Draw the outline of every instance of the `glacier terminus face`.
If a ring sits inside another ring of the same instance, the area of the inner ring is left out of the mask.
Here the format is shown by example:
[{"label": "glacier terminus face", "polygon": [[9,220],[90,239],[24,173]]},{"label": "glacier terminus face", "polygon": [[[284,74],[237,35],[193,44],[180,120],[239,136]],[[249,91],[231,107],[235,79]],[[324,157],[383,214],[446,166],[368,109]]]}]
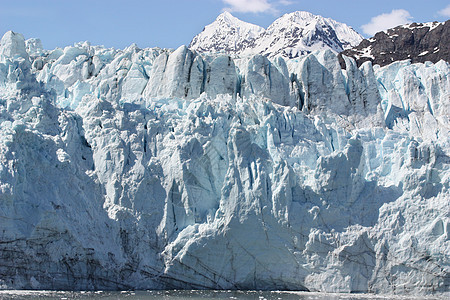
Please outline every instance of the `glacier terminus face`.
[{"label": "glacier terminus face", "polygon": [[341,67],[334,51],[319,51],[294,59],[256,55],[233,57],[222,54],[200,54],[184,46],[175,50],[138,48],[135,44],[121,51],[83,43],[53,51],[44,50],[38,39],[25,40],[21,34],[8,31],[0,42],[0,288],[7,289],[262,289],[409,294],[449,294],[450,261],[449,221],[450,147],[450,79],[448,62],[412,64],[405,60],[381,67],[366,62],[358,68],[354,60],[344,56],[345,70]]}]

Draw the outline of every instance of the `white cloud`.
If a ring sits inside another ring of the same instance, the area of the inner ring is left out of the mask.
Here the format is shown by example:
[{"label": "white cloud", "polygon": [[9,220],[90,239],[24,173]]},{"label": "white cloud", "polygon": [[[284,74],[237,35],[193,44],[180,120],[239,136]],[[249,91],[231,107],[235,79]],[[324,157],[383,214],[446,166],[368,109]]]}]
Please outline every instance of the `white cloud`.
[{"label": "white cloud", "polygon": [[275,9],[271,3],[270,3],[266,0],[224,0],[222,1],[226,4],[230,6],[226,8],[226,10],[234,12],[249,13],[258,13],[274,11]]},{"label": "white cloud", "polygon": [[392,10],[392,12],[383,14],[373,17],[369,23],[361,26],[364,33],[371,36],[378,32],[404,24],[408,23],[413,19],[409,12],[403,9]]},{"label": "white cloud", "polygon": [[281,5],[287,6],[290,5],[294,4],[294,1],[286,0],[280,0],[277,2]]},{"label": "white cloud", "polygon": [[224,9],[231,12],[250,13],[277,13],[278,11],[276,7],[279,6],[287,6],[293,4],[294,2],[290,0],[280,0],[276,1],[262,0],[221,0],[228,6]]},{"label": "white cloud", "polygon": [[438,12],[441,15],[445,17],[450,17],[450,5],[448,5],[448,6]]}]

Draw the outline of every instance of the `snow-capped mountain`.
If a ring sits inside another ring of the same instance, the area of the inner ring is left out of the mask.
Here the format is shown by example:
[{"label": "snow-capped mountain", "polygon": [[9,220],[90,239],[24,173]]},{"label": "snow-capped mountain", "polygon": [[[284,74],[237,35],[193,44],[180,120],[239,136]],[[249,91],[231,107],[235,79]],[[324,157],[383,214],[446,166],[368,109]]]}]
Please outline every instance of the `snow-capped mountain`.
[{"label": "snow-capped mountain", "polygon": [[346,24],[340,23],[333,20],[309,13],[310,12],[297,11],[297,12],[286,14],[278,19],[272,24],[267,29],[257,40],[254,47],[247,52],[252,53],[256,53],[271,56],[281,55],[285,57],[291,58],[307,54],[313,51],[330,49],[336,52],[339,52],[350,47],[358,45],[362,38],[359,34]]},{"label": "snow-capped mountain", "polygon": [[449,117],[450,64],[446,62],[412,64],[408,61],[396,62],[384,67],[373,67],[369,61],[358,68],[354,59],[343,56],[346,69],[341,69],[336,54],[330,50],[309,54],[296,60],[272,59],[258,54],[235,58],[222,54],[199,54],[183,46],[176,50],[127,48],[118,50],[81,43],[62,49],[44,50],[38,39],[27,40],[20,34],[7,32],[0,42],[0,289],[123,289],[263,289],[444,295],[449,293],[450,247],[448,209],[450,205],[450,122]]},{"label": "snow-capped mountain", "polygon": [[299,11],[284,15],[275,21],[265,30],[258,26],[241,21],[227,13],[221,14],[216,21],[209,25],[191,41],[190,48],[199,52],[214,52],[223,51],[229,54],[244,54],[248,55],[257,54],[273,57],[280,55],[288,58],[297,57],[318,50],[330,49],[336,52],[358,45],[362,38],[354,29],[345,24],[307,12]]},{"label": "snow-capped mountain", "polygon": [[221,13],[214,22],[206,26],[202,32],[196,36],[194,38],[190,44],[190,48],[199,52],[222,51],[229,53],[238,53],[250,45],[253,40],[259,36],[265,30],[262,27],[242,21],[232,15],[228,12]]},{"label": "snow-capped mountain", "polygon": [[358,46],[344,51],[342,55],[353,57],[357,62],[360,65],[367,61],[383,66],[390,64],[395,61],[410,59],[413,63],[420,62],[430,61],[435,63],[442,59],[450,63],[450,20],[443,22],[415,23],[398,26],[394,28],[379,32],[372,38],[363,40]]}]

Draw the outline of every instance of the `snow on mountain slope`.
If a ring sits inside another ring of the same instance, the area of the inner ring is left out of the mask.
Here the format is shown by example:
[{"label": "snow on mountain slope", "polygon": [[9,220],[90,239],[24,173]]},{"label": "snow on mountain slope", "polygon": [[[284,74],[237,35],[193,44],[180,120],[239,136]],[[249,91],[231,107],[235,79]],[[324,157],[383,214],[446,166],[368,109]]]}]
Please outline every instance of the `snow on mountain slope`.
[{"label": "snow on mountain slope", "polygon": [[227,13],[220,15],[216,21],[206,27],[203,32],[196,36],[190,44],[190,48],[199,52],[214,52],[223,51],[229,54],[259,54],[271,57],[279,55],[289,58],[301,56],[316,50],[323,50],[330,49],[336,52],[358,45],[363,38],[348,25],[307,12],[299,11],[284,15],[275,21],[265,30],[260,27],[243,22]]},{"label": "snow on mountain slope", "polygon": [[0,275],[0,287],[12,289],[154,289],[161,288],[266,289],[413,294],[448,294],[449,253],[450,249],[448,209],[450,200],[449,91],[449,64],[445,62],[418,64],[401,62],[382,68],[365,63],[359,69],[354,60],[344,57],[347,69],[341,70],[336,54],[328,50],[287,61],[281,58],[272,60],[260,55],[233,59],[225,55],[198,55],[183,46],[174,51],[129,47],[123,50],[106,49],[85,43],[52,51],[40,50],[37,42],[25,42],[21,34],[7,33],[1,41],[0,58]]},{"label": "snow on mountain slope", "polygon": [[290,58],[307,54],[313,51],[330,49],[336,52],[340,52],[345,49],[357,45],[363,38],[348,25],[334,21],[334,20],[309,13],[310,12],[297,11],[297,12],[286,14],[278,19],[272,24],[267,29],[257,40],[255,44],[247,53],[257,53],[272,56],[280,55]]},{"label": "snow on mountain slope", "polygon": [[194,37],[189,47],[193,50],[200,52],[213,52],[224,51],[228,53],[237,53],[241,51],[246,47],[264,31],[262,27],[242,21],[233,16],[229,12],[221,13],[214,22],[206,26],[201,33]]}]

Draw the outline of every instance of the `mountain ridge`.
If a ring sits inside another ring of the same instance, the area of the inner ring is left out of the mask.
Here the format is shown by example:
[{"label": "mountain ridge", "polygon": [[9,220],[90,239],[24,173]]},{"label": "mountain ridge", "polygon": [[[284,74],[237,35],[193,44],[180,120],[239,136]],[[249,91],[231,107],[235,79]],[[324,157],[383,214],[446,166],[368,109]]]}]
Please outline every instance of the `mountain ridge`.
[{"label": "mountain ridge", "polygon": [[[263,27],[242,21],[235,17],[229,12],[224,12],[219,15],[213,23],[206,26],[203,30],[204,36],[198,35],[194,37],[189,46],[190,48],[199,52],[206,52],[212,47],[214,47],[215,51],[219,51],[234,52],[239,51],[264,31]],[[220,32],[218,32],[218,28],[220,28]]]},{"label": "mountain ridge", "polygon": [[[338,52],[356,45],[362,40],[362,36],[349,26],[340,22],[304,11],[299,11],[288,13],[275,20],[267,29],[239,20],[227,12],[223,13],[212,23],[206,26],[203,31],[194,37],[189,46],[193,50],[200,52],[214,52],[223,51],[228,54],[243,55],[259,54],[271,57],[279,55],[290,58],[297,57],[301,55],[311,53],[312,51],[329,49]],[[239,26],[244,27],[244,32],[249,32],[250,36],[238,36],[242,31]]]},{"label": "mountain ridge", "polygon": [[379,32],[369,39],[364,39],[358,46],[342,51],[339,55],[341,66],[345,67],[342,55],[354,58],[359,66],[365,62],[370,61],[374,64],[384,66],[396,61],[410,59],[412,63],[422,63],[428,61],[435,63],[442,59],[450,63],[450,20],[443,22],[413,23],[402,25]]}]

